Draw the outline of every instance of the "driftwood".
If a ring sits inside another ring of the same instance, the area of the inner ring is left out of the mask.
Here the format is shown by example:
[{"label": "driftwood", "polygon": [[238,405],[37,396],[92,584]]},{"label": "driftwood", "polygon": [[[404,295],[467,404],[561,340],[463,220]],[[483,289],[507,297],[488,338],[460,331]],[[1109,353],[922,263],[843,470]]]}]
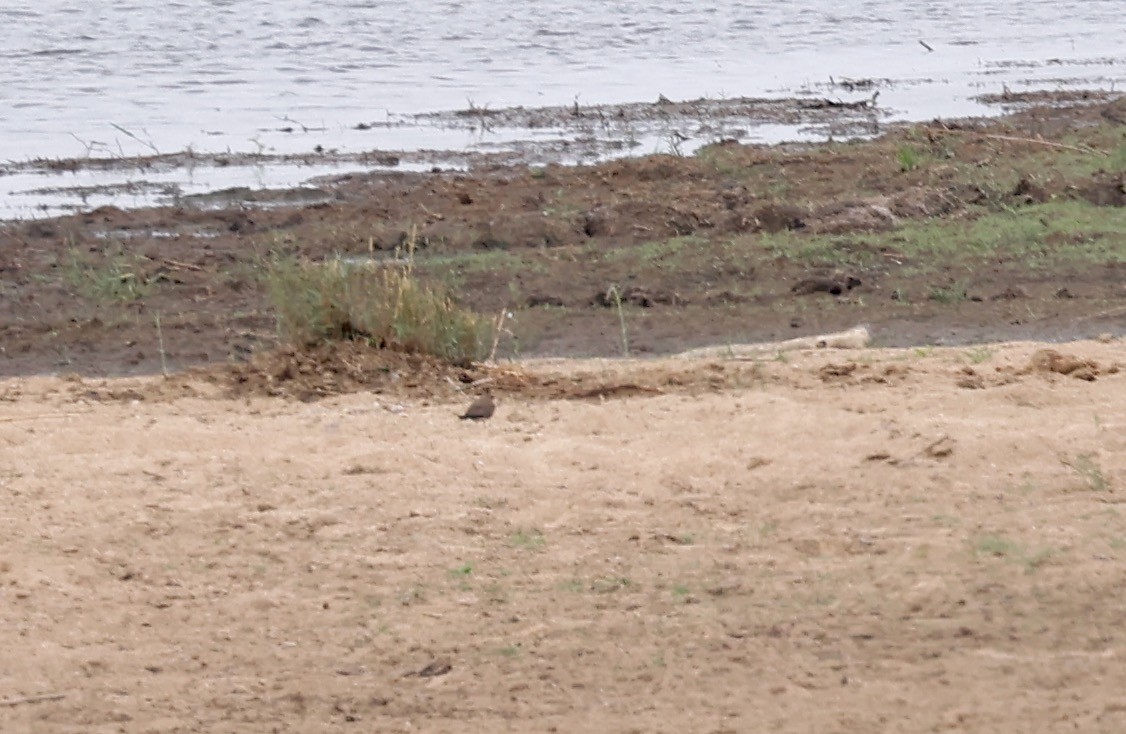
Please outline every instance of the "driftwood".
[{"label": "driftwood", "polygon": [[992,133],[988,133],[981,131],[953,127],[943,124],[942,128],[946,132],[962,134],[975,135],[989,139],[1011,142],[1024,143],[1089,154],[1095,154],[1109,157],[1110,153],[1100,149],[1088,146],[1082,147],[1040,139]]},{"label": "driftwood", "polygon": [[742,344],[699,348],[680,353],[675,356],[685,359],[716,358],[741,359],[757,359],[786,351],[825,349],[859,349],[870,345],[871,337],[866,326],[858,326],[845,331],[822,335],[797,338],[784,341],[754,344]]}]

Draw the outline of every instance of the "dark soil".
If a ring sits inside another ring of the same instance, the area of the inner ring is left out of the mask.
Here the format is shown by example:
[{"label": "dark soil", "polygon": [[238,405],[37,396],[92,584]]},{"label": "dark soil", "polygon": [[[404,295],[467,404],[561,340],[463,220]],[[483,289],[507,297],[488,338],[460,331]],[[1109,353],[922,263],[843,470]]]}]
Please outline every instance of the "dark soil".
[{"label": "dark soil", "polygon": [[[73,373],[91,376],[153,373],[219,363],[237,365],[278,346],[272,314],[261,281],[262,266],[278,253],[310,257],[397,258],[413,244],[417,274],[448,285],[460,303],[487,314],[510,313],[500,355],[600,355],[669,353],[706,344],[787,338],[868,323],[878,345],[957,343],[1018,338],[1054,339],[1126,333],[1126,235],[1118,225],[1126,198],[1123,164],[1126,141],[1122,98],[1103,95],[1074,106],[1030,106],[1000,120],[940,122],[897,128],[874,142],[762,147],[720,143],[691,157],[653,156],[582,167],[507,166],[470,173],[349,175],[322,185],[329,201],[220,208],[103,209],[57,219],[8,224],[0,228],[0,374]],[[923,245],[922,228],[957,234],[996,215],[1042,221],[1046,233],[1033,260],[1021,247],[1025,235],[1000,233],[985,256],[974,241],[961,253]],[[1083,226],[1062,222],[1069,203],[1082,207]],[[371,374],[349,377],[345,369],[339,379],[371,385]],[[264,368],[244,375],[249,382],[272,372]]]}]

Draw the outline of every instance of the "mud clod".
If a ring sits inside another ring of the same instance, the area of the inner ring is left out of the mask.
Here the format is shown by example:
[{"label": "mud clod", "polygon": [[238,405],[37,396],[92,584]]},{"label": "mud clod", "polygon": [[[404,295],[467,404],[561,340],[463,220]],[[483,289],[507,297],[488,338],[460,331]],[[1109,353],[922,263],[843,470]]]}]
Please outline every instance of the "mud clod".
[{"label": "mud clod", "polygon": [[1095,361],[1082,359],[1073,355],[1064,354],[1052,349],[1041,349],[1034,353],[1030,359],[1026,371],[1031,372],[1054,373],[1068,376],[1087,381],[1094,381],[1099,374],[1099,366]]},{"label": "mud clod", "polygon": [[791,292],[796,295],[805,295],[817,293],[826,293],[836,296],[841,295],[861,285],[860,279],[851,276],[840,278],[818,277],[801,279],[791,288]]}]

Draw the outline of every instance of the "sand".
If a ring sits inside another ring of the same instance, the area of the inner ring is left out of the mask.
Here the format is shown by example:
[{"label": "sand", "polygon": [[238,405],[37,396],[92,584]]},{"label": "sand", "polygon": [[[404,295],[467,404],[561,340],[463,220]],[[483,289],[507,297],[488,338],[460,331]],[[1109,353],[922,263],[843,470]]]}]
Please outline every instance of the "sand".
[{"label": "sand", "polygon": [[[1053,346],[1078,363],[1062,375],[1027,342],[976,348],[794,352],[722,369],[705,359],[689,367],[723,373],[714,385],[603,400],[547,400],[504,395],[492,420],[478,423],[456,419],[467,402],[355,393],[309,403],[280,399],[100,400],[89,379],[23,378],[0,382],[0,732],[925,732],[1123,732],[1126,724],[1126,346],[1111,340]],[[521,370],[603,374],[664,369],[664,362],[520,364]]]}]

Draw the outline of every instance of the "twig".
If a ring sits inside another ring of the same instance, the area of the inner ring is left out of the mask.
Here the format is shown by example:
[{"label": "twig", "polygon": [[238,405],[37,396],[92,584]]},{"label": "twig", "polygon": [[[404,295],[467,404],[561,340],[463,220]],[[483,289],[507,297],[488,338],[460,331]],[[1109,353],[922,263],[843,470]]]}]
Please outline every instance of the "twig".
[{"label": "twig", "polygon": [[1015,142],[1022,142],[1036,144],[1083,153],[1096,153],[1108,158],[1110,153],[1091,147],[1086,148],[1037,139],[1003,135],[983,133],[985,137],[993,139]]},{"label": "twig", "polygon": [[[275,115],[275,119],[300,127],[303,133],[316,132],[321,132],[326,131],[327,128],[323,126],[318,128],[309,127],[302,123],[291,118],[287,115],[279,117]],[[293,129],[286,129],[282,128],[280,132],[291,132]]]},{"label": "twig", "polygon": [[83,140],[73,133],[68,134],[81,144],[85,149],[85,157],[90,158],[94,150],[98,149],[108,151],[108,148],[104,142],[96,141],[93,140],[89,141]]},{"label": "twig", "polygon": [[607,291],[607,295],[613,297],[619,319],[620,325],[620,334],[623,357],[630,357],[628,334],[622,303],[622,297],[621,292],[617,285],[613,283]]},{"label": "twig", "polygon": [[487,361],[492,364],[494,361],[502,331],[504,319],[507,312],[507,305],[500,312],[497,318],[496,324],[494,328],[494,337],[490,353]]},{"label": "twig", "polygon": [[[145,146],[152,150],[155,155],[159,156],[160,152],[152,142],[151,139],[147,141],[141,139],[136,135],[130,131],[119,125],[111,122],[110,125],[128,137]],[[122,152],[122,157],[125,157],[123,150]]]},{"label": "twig", "polygon": [[445,217],[444,215],[434,212],[429,209],[423,204],[420,203],[420,207],[424,213],[428,215],[431,218],[438,221],[444,221]]},{"label": "twig", "polygon": [[200,266],[188,263],[167,259],[163,259],[159,262],[173,269],[194,271],[195,272],[200,272],[204,270],[204,268]]},{"label": "twig", "polygon": [[163,377],[167,378],[169,376],[166,357],[166,353],[159,311],[155,315],[155,324],[158,338],[159,352],[161,364],[161,369]]},{"label": "twig", "polygon": [[66,697],[67,693],[55,693],[39,695],[4,699],[0,699],[0,706],[10,707],[28,703],[35,703],[59,700]]},{"label": "twig", "polygon": [[1108,152],[1092,147],[1081,147],[1039,139],[980,132],[971,130],[961,130],[943,125],[944,131],[959,133],[974,134],[991,139],[1035,144],[1082,153],[1095,153],[1109,158]]}]

